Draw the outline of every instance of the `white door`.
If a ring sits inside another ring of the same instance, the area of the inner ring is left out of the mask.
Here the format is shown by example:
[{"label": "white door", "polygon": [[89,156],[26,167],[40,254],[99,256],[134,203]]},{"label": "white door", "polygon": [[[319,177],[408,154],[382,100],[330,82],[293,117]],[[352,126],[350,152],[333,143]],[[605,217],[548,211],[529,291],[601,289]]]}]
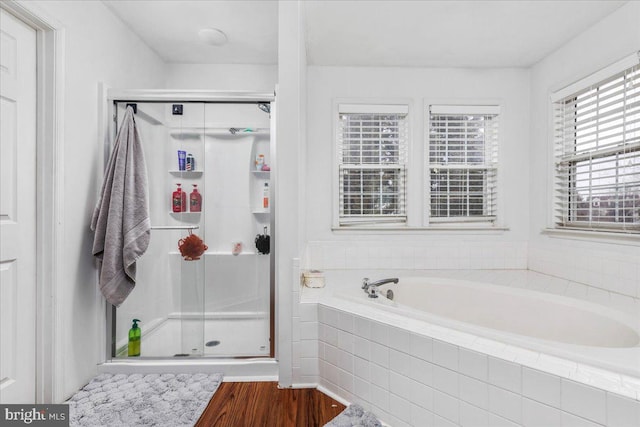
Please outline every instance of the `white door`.
[{"label": "white door", "polygon": [[36,311],[36,202],[36,31],[5,11],[0,9],[0,216],[0,403],[35,403]]}]

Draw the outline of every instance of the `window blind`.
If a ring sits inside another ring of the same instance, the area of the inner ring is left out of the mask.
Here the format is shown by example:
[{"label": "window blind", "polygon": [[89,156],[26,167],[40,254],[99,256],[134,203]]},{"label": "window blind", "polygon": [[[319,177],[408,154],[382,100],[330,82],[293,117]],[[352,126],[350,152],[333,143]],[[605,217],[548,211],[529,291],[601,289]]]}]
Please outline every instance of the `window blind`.
[{"label": "window blind", "polygon": [[337,147],[339,167],[339,225],[371,223],[406,223],[406,184],[407,138],[408,131],[406,106],[365,106],[339,105],[339,113]]},{"label": "window blind", "polygon": [[430,222],[495,221],[497,209],[498,136],[500,106],[445,106],[431,105],[429,111],[429,141],[427,158],[429,171],[427,196],[428,200]]},{"label": "window blind", "polygon": [[556,174],[554,193],[554,220],[556,227],[576,228],[600,231],[615,231],[640,233],[640,67],[636,58],[636,64],[557,100],[554,105],[555,170]]}]

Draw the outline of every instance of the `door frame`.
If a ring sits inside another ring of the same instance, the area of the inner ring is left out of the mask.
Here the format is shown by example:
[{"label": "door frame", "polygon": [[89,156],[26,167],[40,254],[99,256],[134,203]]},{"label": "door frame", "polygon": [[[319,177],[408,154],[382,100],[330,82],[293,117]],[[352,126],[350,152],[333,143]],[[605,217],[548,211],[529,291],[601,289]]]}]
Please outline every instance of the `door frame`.
[{"label": "door frame", "polygon": [[63,26],[34,3],[22,0],[3,0],[0,6],[36,30],[36,65],[37,69],[36,108],[36,279],[36,403],[58,403],[64,399],[62,388],[64,376],[63,351],[61,344],[63,331],[57,299],[63,275],[61,259],[63,253],[63,184],[64,158],[63,154],[64,100],[64,56],[65,34]]}]

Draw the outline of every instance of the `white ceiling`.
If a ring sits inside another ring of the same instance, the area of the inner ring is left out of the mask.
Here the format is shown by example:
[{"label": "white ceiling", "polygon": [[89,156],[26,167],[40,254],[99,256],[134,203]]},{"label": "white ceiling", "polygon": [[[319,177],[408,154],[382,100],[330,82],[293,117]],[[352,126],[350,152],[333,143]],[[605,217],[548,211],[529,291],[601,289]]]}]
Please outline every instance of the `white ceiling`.
[{"label": "white ceiling", "polygon": [[[499,1],[435,1],[305,0],[304,4],[306,23],[307,62],[314,65],[393,66],[426,67],[529,67],[625,3],[613,0]],[[278,4],[271,0],[246,1],[104,0],[102,1],[168,63],[234,63],[277,64]],[[229,42],[221,47],[209,46],[198,39],[198,29],[216,27],[226,32]]]}]

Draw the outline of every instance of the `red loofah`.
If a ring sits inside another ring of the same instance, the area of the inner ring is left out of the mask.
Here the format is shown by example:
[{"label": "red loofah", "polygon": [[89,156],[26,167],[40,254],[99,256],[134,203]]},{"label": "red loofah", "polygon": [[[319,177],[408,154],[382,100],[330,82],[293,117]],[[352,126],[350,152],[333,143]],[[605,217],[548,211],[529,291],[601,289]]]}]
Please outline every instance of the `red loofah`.
[{"label": "red loofah", "polygon": [[185,238],[179,240],[178,244],[178,248],[181,254],[186,261],[199,260],[201,255],[208,249],[208,247],[201,238],[194,234],[189,231],[189,235]]}]

